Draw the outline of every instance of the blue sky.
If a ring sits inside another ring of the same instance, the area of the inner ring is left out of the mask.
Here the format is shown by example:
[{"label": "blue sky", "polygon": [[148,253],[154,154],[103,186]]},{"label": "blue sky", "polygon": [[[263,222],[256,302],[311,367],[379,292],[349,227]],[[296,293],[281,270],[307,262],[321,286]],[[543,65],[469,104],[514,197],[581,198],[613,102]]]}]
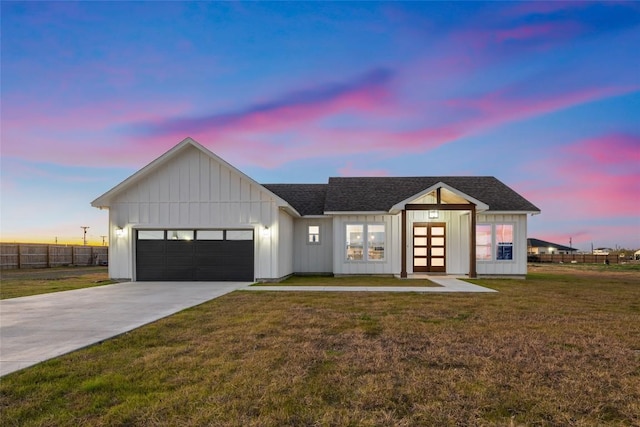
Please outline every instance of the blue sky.
[{"label": "blue sky", "polygon": [[2,2],[1,240],[80,243],[84,224],[94,243],[107,233],[107,213],[90,207],[88,203],[185,138],[192,137],[258,181],[266,183],[325,182],[329,176],[493,175],[520,192],[543,211],[530,220],[529,236],[590,250],[590,246],[640,248],[640,54],[640,2],[336,2],[251,2]]}]

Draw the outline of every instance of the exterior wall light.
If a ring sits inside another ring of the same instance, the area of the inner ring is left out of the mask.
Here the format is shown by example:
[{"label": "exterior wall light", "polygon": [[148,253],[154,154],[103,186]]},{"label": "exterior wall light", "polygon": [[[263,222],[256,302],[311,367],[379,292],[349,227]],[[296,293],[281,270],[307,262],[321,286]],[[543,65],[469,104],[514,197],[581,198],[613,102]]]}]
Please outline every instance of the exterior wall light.
[{"label": "exterior wall light", "polygon": [[119,227],[117,227],[115,231],[116,236],[119,237],[124,237],[126,233],[126,232],[123,228]]},{"label": "exterior wall light", "polygon": [[429,210],[428,217],[431,219],[435,219],[439,218],[439,211],[437,210]]},{"label": "exterior wall light", "polygon": [[270,236],[270,230],[268,226],[263,226],[265,227],[261,230],[261,234],[263,238],[266,238]]}]

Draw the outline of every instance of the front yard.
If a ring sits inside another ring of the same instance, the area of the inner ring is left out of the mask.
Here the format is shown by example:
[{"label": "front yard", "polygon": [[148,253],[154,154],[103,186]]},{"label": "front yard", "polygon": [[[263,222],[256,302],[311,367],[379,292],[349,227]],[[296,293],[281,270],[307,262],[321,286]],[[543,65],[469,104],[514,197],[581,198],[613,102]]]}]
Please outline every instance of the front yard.
[{"label": "front yard", "polygon": [[494,294],[439,294],[235,292],[103,343],[1,378],[0,403],[3,425],[214,425],[231,426],[334,425],[338,426],[491,425],[640,425],[640,270],[634,266],[627,269],[591,269],[568,266],[531,267],[529,280],[478,280],[474,282],[500,291]]},{"label": "front yard", "polygon": [[0,271],[0,299],[4,299],[70,290],[103,285],[114,283],[114,281],[108,279],[108,274],[107,267],[61,267],[57,268],[26,269],[20,270],[4,270]]}]

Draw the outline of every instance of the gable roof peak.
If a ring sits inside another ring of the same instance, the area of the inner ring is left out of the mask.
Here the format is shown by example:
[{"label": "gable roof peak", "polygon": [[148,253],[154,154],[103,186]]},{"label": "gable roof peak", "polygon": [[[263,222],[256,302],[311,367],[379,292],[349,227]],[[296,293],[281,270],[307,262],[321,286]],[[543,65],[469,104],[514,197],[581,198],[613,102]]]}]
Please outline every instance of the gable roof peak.
[{"label": "gable roof peak", "polygon": [[287,209],[295,216],[299,216],[299,214],[288,202],[247,175],[211,151],[191,137],[187,137],[160,156],[96,199],[91,202],[91,206],[101,208],[108,208],[113,197],[130,187],[133,184],[144,178],[158,168],[177,156],[181,152],[187,148],[192,147],[198,150],[211,159],[223,165],[232,171],[238,174],[248,181],[260,187],[277,201],[278,206]]}]

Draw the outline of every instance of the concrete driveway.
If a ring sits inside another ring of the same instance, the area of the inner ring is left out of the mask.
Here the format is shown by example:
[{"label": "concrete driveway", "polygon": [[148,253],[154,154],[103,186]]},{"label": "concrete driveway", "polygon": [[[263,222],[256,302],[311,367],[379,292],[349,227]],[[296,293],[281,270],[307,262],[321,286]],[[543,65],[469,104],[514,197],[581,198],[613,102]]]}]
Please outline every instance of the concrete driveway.
[{"label": "concrete driveway", "polygon": [[251,283],[231,282],[128,282],[111,285],[4,300],[0,300],[0,376],[4,375],[110,338],[185,309],[247,286]]}]

